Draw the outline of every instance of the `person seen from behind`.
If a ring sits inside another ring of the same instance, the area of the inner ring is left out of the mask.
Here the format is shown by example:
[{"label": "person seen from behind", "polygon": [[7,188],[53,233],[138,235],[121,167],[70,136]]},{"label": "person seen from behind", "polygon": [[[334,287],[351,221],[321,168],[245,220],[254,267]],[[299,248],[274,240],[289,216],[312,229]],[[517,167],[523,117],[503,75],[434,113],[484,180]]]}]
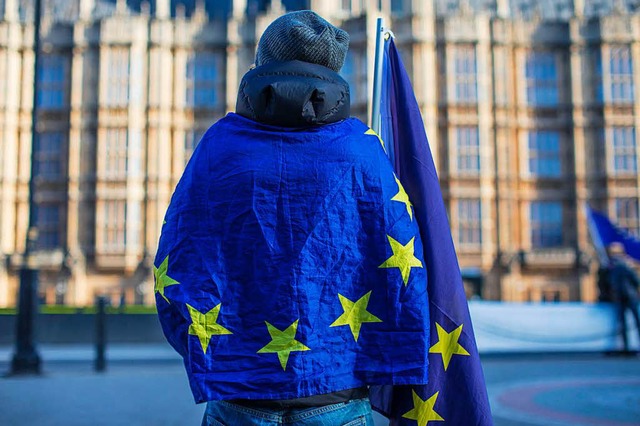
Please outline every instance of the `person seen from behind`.
[{"label": "person seen from behind", "polygon": [[640,342],[640,320],[638,311],[639,305],[639,296],[638,291],[640,284],[637,274],[625,261],[625,251],[623,245],[615,241],[607,247],[607,252],[609,257],[608,276],[608,281],[611,288],[611,295],[612,301],[616,306],[618,325],[623,341],[623,347],[625,352],[629,352],[628,332],[626,320],[626,314],[628,310],[634,319]]},{"label": "person seen from behind", "polygon": [[426,275],[421,238],[411,204],[386,155],[381,139],[361,121],[350,117],[350,89],[340,74],[349,46],[349,35],[309,10],[285,14],[267,27],[258,44],[254,67],[241,80],[235,111],[215,123],[201,139],[177,186],[167,211],[154,264],[157,311],[166,339],[182,355],[195,402],[207,402],[203,425],[350,425],[373,425],[369,386],[426,385],[429,344],[429,319]]}]

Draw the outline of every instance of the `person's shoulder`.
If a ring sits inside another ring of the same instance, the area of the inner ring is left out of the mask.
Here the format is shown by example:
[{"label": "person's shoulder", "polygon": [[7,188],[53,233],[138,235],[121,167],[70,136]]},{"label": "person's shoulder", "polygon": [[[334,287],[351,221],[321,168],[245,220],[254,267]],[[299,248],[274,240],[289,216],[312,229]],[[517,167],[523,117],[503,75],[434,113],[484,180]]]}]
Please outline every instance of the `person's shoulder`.
[{"label": "person's shoulder", "polygon": [[228,113],[223,117],[219,119],[210,126],[203,136],[207,136],[213,134],[217,132],[224,131],[228,130],[229,128],[238,127],[242,125],[241,117],[236,114],[232,113]]},{"label": "person's shoulder", "polygon": [[616,261],[613,266],[612,271],[612,275],[613,275],[617,277],[622,276],[635,275],[635,272],[631,266],[624,262],[620,261]]},{"label": "person's shoulder", "polygon": [[355,134],[360,135],[365,135],[369,132],[373,132],[370,127],[358,118],[356,117],[351,117],[341,121],[345,129]]},{"label": "person's shoulder", "polygon": [[611,260],[610,262],[610,266],[609,268],[612,273],[614,272],[618,272],[622,271],[626,269],[624,264],[621,262],[617,260]]},{"label": "person's shoulder", "polygon": [[251,120],[240,116],[234,113],[229,113],[215,122],[202,134],[198,145],[221,145],[216,142],[227,137],[243,129],[251,128]]},{"label": "person's shoulder", "polygon": [[359,152],[377,156],[384,153],[384,143],[377,133],[366,124],[359,119],[354,117],[352,117],[341,122],[340,130],[348,144]]}]

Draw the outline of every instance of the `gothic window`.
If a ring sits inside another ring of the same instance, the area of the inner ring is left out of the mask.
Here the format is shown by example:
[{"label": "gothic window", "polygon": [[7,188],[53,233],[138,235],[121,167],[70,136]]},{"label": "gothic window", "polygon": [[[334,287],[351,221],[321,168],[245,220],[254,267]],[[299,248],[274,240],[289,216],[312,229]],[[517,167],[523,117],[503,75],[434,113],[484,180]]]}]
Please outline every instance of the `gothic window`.
[{"label": "gothic window", "polygon": [[126,179],[128,166],[128,139],[127,128],[110,128],[106,130],[104,165],[104,176],[108,179]]},{"label": "gothic window", "polygon": [[603,93],[603,68],[601,51],[599,47],[595,47],[587,50],[585,54],[585,59],[583,63],[583,72],[585,87],[585,101],[588,103],[602,103],[604,98]]},{"label": "gothic window", "polygon": [[640,223],[638,203],[638,198],[634,197],[628,198],[615,198],[615,212],[616,222],[618,225],[637,237],[640,236]]},{"label": "gothic window", "polygon": [[460,199],[458,202],[458,239],[461,246],[479,246],[482,242],[481,205],[480,199]]},{"label": "gothic window", "polygon": [[401,14],[407,12],[407,5],[405,4],[405,0],[390,0],[390,4],[391,12],[397,14]]},{"label": "gothic window", "polygon": [[62,237],[61,206],[57,204],[38,204],[36,207],[36,213],[38,232],[38,248],[44,250],[59,248],[61,244]]},{"label": "gothic window", "polygon": [[613,174],[633,174],[637,173],[637,161],[636,150],[635,129],[632,127],[612,127],[609,132],[612,143],[612,152]]},{"label": "gothic window", "polygon": [[527,100],[528,104],[533,106],[548,107],[552,107],[558,105],[558,74],[555,55],[550,52],[531,52],[526,59],[526,78]]},{"label": "gothic window", "polygon": [[560,202],[542,201],[533,201],[530,206],[530,220],[531,242],[532,248],[548,248],[561,246],[563,242],[563,222],[562,218],[563,214],[562,204]]},{"label": "gothic window", "polygon": [[529,163],[529,174],[541,177],[559,177],[561,173],[560,138],[558,132],[552,131],[534,131],[529,133],[528,149]]},{"label": "gothic window", "polygon": [[476,51],[475,46],[466,46],[464,47],[457,47],[454,54],[455,60],[455,98],[456,102],[470,104],[477,102],[477,74]]},{"label": "gothic window", "polygon": [[68,105],[68,83],[69,79],[68,72],[68,58],[59,54],[48,54],[42,56],[39,63],[39,67],[37,91],[37,107],[44,110],[50,110],[61,109]]},{"label": "gothic window", "polygon": [[477,174],[480,170],[480,153],[478,132],[478,128],[474,126],[466,126],[456,128],[457,152],[457,172]]},{"label": "gothic window", "polygon": [[628,104],[632,103],[634,99],[633,70],[630,47],[626,46],[615,46],[610,49],[610,58],[609,62],[610,78],[610,102],[618,104]]},{"label": "gothic window", "polygon": [[129,87],[130,65],[130,53],[129,48],[121,47],[123,48],[112,48],[108,53],[107,90],[106,88],[107,105],[114,107],[127,107],[129,100]]},{"label": "gothic window", "polygon": [[37,134],[35,142],[34,169],[35,177],[48,180],[57,179],[63,177],[63,166],[64,136],[64,132],[45,132]]},{"label": "gothic window", "polygon": [[186,69],[186,104],[191,107],[200,108],[213,108],[217,106],[219,102],[218,84],[219,80],[218,70],[219,64],[218,58],[213,52],[196,52],[188,59]]},{"label": "gothic window", "polygon": [[120,252],[124,251],[126,240],[126,214],[127,212],[125,200],[105,200],[103,203],[103,212],[102,212],[104,223],[102,229],[102,250],[106,252]]}]

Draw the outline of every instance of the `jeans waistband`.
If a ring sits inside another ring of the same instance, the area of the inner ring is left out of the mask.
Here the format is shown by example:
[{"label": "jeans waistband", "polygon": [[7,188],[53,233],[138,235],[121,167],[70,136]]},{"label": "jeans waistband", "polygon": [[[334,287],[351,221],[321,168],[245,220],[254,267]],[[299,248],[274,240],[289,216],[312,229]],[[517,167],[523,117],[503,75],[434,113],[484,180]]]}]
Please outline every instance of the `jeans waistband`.
[{"label": "jeans waistband", "polygon": [[320,407],[349,401],[359,399],[368,398],[369,392],[367,387],[361,387],[341,391],[301,398],[282,400],[233,400],[228,402],[247,407],[277,410],[296,408],[309,408]]}]

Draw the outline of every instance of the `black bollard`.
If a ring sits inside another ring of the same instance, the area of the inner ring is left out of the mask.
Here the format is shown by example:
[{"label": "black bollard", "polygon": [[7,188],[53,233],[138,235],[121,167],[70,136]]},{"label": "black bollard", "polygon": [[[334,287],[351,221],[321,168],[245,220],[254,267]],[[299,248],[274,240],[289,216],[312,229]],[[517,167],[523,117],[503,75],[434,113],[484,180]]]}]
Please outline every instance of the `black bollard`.
[{"label": "black bollard", "polygon": [[12,359],[11,370],[12,375],[36,374],[41,374],[41,360],[36,348],[34,339],[35,323],[38,308],[37,295],[37,290],[38,282],[37,271],[33,267],[23,266],[20,275],[19,300],[19,307],[16,319],[16,351]]},{"label": "black bollard", "polygon": [[95,369],[96,372],[103,372],[106,368],[106,359],[105,355],[106,349],[106,314],[105,309],[106,305],[106,301],[105,297],[101,296],[97,298],[96,307],[96,346]]}]

